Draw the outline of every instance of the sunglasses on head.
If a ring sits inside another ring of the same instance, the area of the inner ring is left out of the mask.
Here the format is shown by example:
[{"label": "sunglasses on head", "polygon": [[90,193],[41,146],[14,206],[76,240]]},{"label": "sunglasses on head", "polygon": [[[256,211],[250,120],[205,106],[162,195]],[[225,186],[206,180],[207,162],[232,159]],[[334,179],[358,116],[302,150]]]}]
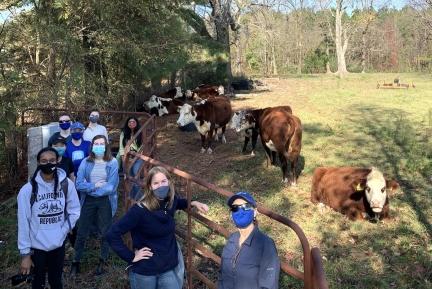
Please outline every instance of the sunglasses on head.
[{"label": "sunglasses on head", "polygon": [[253,205],[249,204],[250,203],[246,203],[244,204],[238,205],[234,205],[234,204],[230,206],[231,213],[232,212],[237,212],[240,208],[246,211],[251,210],[254,208]]},{"label": "sunglasses on head", "polygon": [[59,123],[68,123],[71,121],[69,120],[59,120]]}]

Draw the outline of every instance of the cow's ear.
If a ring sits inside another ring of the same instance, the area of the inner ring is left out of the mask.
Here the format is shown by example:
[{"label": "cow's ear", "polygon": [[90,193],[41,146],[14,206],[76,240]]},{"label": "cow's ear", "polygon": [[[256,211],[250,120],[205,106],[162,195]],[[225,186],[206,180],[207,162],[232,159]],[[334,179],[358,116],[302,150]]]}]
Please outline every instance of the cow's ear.
[{"label": "cow's ear", "polygon": [[361,191],[365,190],[366,183],[366,179],[358,179],[353,181],[352,186],[355,191]]},{"label": "cow's ear", "polygon": [[394,192],[400,188],[399,184],[396,181],[392,180],[387,180],[386,178],[386,186],[387,190],[391,190],[389,191]]}]

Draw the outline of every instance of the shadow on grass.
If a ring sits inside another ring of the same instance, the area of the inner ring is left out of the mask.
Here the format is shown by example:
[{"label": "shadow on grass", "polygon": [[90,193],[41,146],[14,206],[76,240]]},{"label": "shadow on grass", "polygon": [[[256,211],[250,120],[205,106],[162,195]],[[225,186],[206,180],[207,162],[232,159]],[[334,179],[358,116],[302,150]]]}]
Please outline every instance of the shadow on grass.
[{"label": "shadow on grass", "polygon": [[[323,238],[322,251],[326,257],[325,270],[329,275],[338,277],[331,279],[330,288],[428,288],[432,275],[430,256],[427,251],[419,250],[417,246],[413,246],[408,242],[389,242],[385,240],[404,237],[408,240],[413,238],[419,240],[424,239],[406,225],[399,225],[394,228],[389,228],[383,223],[374,225],[374,230],[363,230],[359,233],[350,233],[350,240],[342,241],[340,230],[332,231],[321,228]],[[352,223],[348,226],[354,227],[361,224]]]},{"label": "shadow on grass", "polygon": [[[427,217],[427,212],[431,207],[430,195],[425,187],[424,193],[419,192],[416,188],[422,187],[421,182],[426,183],[432,171],[428,171],[427,165],[432,162],[429,155],[423,149],[416,139],[417,128],[406,117],[403,111],[399,110],[375,107],[354,107],[349,111],[357,111],[352,116],[354,125],[358,131],[370,136],[375,144],[379,149],[378,154],[380,157],[377,164],[372,165],[382,165],[389,168],[393,176],[403,188],[404,193],[401,198],[411,206],[430,237],[432,237],[432,226]],[[420,203],[415,197],[423,199]],[[359,144],[359,149],[365,144]],[[421,165],[426,163],[426,167]]]}]

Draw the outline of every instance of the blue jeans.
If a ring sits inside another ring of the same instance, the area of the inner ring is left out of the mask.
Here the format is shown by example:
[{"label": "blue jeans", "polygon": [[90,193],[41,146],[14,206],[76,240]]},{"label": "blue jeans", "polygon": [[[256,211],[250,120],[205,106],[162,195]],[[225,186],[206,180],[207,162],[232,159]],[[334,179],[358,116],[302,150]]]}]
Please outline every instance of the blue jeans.
[{"label": "blue jeans", "polygon": [[[138,185],[133,184],[132,187],[131,191],[129,195],[130,198],[137,201],[143,196],[143,193]],[[137,159],[130,169],[130,173],[133,177],[137,175],[138,171],[143,164],[145,162],[141,159]]]},{"label": "blue jeans", "polygon": [[131,289],[181,289],[179,284],[177,275],[175,273],[173,269],[158,275],[154,275],[148,276],[135,273],[131,271],[129,273],[129,277]]}]

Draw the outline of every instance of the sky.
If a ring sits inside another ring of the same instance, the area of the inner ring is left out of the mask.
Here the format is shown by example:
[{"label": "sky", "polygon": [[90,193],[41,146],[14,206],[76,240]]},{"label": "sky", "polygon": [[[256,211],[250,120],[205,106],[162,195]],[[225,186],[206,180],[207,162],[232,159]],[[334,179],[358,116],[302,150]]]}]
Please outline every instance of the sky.
[{"label": "sky", "polygon": [[[401,9],[403,7],[410,1],[408,0],[388,0],[386,2],[389,7],[393,7],[397,9]],[[1,11],[0,14],[0,23],[2,23],[11,16],[11,13],[8,11]],[[313,2],[312,0],[311,2]],[[23,9],[25,9],[24,7]]]}]

